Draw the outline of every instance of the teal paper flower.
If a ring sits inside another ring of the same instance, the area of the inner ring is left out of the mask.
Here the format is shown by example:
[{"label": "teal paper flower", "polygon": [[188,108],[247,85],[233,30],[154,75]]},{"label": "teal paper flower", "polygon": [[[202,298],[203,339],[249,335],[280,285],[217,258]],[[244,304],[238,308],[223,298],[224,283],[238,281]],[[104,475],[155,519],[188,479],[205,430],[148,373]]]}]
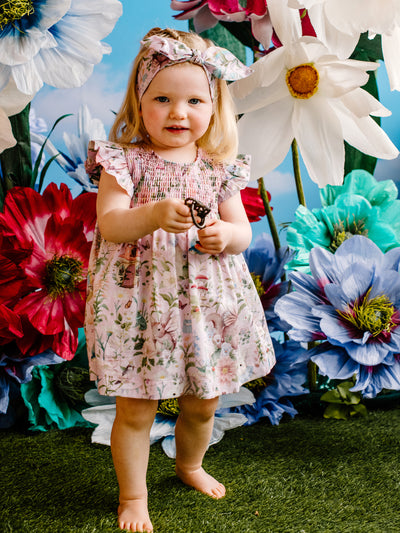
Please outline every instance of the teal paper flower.
[{"label": "teal paper flower", "polygon": [[384,252],[400,245],[400,200],[397,200],[397,188],[393,181],[389,180],[378,183],[373,176],[366,171],[356,170],[347,175],[342,186],[328,186],[321,190],[320,197],[323,208],[310,210],[301,205],[297,209],[295,214],[296,220],[289,226],[287,234],[287,242],[290,247],[298,252],[296,257],[288,263],[287,268],[293,270],[309,271],[309,254],[312,248],[318,246],[334,253],[345,240],[357,235],[363,235],[371,240]]}]

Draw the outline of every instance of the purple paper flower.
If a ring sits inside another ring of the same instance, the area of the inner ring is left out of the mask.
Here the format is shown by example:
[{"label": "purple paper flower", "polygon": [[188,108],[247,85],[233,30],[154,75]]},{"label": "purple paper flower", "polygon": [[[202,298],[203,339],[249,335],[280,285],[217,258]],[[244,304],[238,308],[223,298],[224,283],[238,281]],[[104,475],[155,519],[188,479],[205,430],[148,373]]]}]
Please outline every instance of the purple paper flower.
[{"label": "purple paper flower", "polygon": [[274,311],[275,304],[280,297],[289,292],[289,281],[282,281],[285,264],[293,257],[294,253],[290,251],[288,247],[282,247],[276,251],[271,237],[265,233],[263,233],[255,239],[254,245],[247,249],[243,254],[254,281],[263,306],[270,331],[285,331],[289,328],[288,324],[281,320]]},{"label": "purple paper flower", "polygon": [[253,404],[247,405],[243,405],[234,409],[234,411],[245,415],[247,419],[246,425],[253,424],[263,417],[268,417],[270,421],[273,425],[278,425],[284,413],[289,414],[292,418],[298,413],[287,397],[300,395],[310,392],[303,387],[307,377],[307,365],[309,358],[309,352],[296,342],[290,341],[281,344],[273,340],[276,358],[276,363],[271,372],[267,377],[267,385],[257,396],[256,400]]},{"label": "purple paper flower", "polygon": [[289,274],[296,291],[280,298],[275,307],[277,314],[292,326],[288,333],[292,339],[301,342],[320,340],[327,341],[310,351],[311,359],[318,365],[320,372],[332,379],[346,379],[354,375],[357,379],[353,390],[362,390],[365,396],[374,396],[383,389],[400,389],[399,353],[400,349],[400,246],[384,253],[367,237],[355,236],[342,244],[334,254],[322,248],[317,247],[311,250],[310,257],[311,275],[295,272]]}]

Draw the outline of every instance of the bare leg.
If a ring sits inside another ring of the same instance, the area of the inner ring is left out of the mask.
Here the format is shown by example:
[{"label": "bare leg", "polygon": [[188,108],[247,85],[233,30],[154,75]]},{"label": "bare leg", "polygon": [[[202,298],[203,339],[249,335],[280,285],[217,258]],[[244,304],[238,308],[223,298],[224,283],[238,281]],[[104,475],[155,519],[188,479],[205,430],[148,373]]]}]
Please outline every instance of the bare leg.
[{"label": "bare leg", "polygon": [[120,492],[118,513],[120,529],[126,529],[133,532],[153,532],[153,527],[148,513],[147,502],[147,494],[146,477],[150,444],[150,430],[153,423],[157,407],[157,401],[118,397],[116,404],[116,416],[113,426],[111,437],[111,449]]},{"label": "bare leg", "polygon": [[179,399],[180,413],[176,423],[175,431],[176,445],[176,473],[181,480],[186,484],[193,487],[197,490],[217,499],[222,498],[225,494],[225,487],[214,478],[205,472],[201,465],[211,437],[214,420],[214,414],[218,404],[218,398],[203,400],[193,396],[183,396]]}]

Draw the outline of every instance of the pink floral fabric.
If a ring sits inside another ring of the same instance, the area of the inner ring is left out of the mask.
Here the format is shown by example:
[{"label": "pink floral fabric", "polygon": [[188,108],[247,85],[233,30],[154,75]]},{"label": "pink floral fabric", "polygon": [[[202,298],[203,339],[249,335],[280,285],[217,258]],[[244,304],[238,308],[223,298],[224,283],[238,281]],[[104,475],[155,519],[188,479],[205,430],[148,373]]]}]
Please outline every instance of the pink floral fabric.
[{"label": "pink floral fabric", "polygon": [[[86,310],[86,332],[91,378],[97,381],[99,393],[106,395],[153,399],[165,399],[191,394],[204,399],[238,391],[242,384],[269,373],[275,361],[272,345],[260,300],[242,255],[221,254],[217,256],[196,253],[192,248],[197,239],[197,229],[193,227],[185,234],[172,234],[159,229],[135,242],[116,244],[103,240],[97,229],[89,263],[88,296]],[[180,198],[193,197],[211,207],[210,217],[218,218],[218,204],[245,188],[249,174],[248,161],[244,158],[229,166],[214,163],[201,149],[194,164],[180,164],[163,160],[152,151],[139,147],[124,150],[118,145],[98,141],[93,147],[88,166],[95,175],[96,164],[114,176],[120,185],[131,194],[133,206],[168,197]]]}]

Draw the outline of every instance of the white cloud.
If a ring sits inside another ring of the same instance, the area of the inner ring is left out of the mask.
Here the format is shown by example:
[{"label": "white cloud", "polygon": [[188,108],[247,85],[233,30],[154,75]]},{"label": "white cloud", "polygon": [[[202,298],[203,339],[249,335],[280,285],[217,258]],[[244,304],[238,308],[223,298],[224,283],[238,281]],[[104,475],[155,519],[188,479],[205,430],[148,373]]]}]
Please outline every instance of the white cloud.
[{"label": "white cloud", "polygon": [[[290,193],[291,191],[295,190],[295,186],[294,177],[290,172],[281,172],[278,170],[274,170],[266,175],[264,178],[264,183],[266,188],[270,193],[272,197]],[[249,183],[249,187],[257,187],[258,185],[257,181],[253,181]]]}]

